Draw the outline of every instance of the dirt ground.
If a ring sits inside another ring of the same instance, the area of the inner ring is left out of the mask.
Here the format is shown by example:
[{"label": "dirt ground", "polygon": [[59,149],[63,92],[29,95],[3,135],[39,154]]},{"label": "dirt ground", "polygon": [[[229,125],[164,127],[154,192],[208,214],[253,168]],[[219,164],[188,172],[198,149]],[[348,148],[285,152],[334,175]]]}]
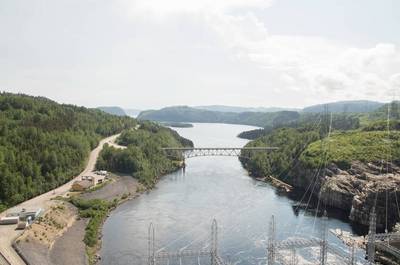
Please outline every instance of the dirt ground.
[{"label": "dirt ground", "polygon": [[85,232],[85,228],[88,220],[82,219],[75,222],[60,238],[56,240],[50,253],[50,258],[51,264],[60,265],[81,265],[87,265],[88,261],[86,256],[85,245],[82,240],[84,236]]},{"label": "dirt ground", "polygon": [[[53,201],[53,206],[43,216],[38,222],[33,224],[17,241],[17,245],[24,256],[29,261],[31,265],[88,265],[88,260],[86,254],[86,248],[83,241],[87,220],[84,219],[78,220],[78,209],[69,203],[61,201]],[[111,201],[115,198],[120,198],[126,195],[131,197],[135,196],[140,186],[137,180],[130,176],[113,175],[108,183],[100,189],[89,192],[83,193],[79,196],[84,199],[102,199]]]},{"label": "dirt ground", "polygon": [[[99,154],[105,144],[112,144],[117,147],[117,145],[114,145],[116,139],[118,138],[119,134],[118,134],[102,139],[98,146],[91,152],[87,162],[86,168],[76,177],[67,183],[53,190],[48,192],[26,201],[1,213],[0,212],[0,217],[6,216],[7,213],[14,212],[19,212],[22,208],[33,209],[41,208],[47,212],[52,207],[54,202],[51,199],[57,196],[65,196],[69,191],[74,181],[80,180],[82,176],[92,175]],[[12,226],[0,226],[0,252],[14,265],[24,265],[25,263],[11,246],[15,239],[21,236],[22,232],[21,230],[17,230]]]},{"label": "dirt ground", "polygon": [[138,181],[131,176],[121,175],[113,175],[110,180],[111,182],[102,188],[94,191],[81,194],[81,198],[86,199],[101,199],[110,201],[116,198],[121,198],[124,194],[126,195],[133,196],[137,191],[139,185]]},{"label": "dirt ground", "polygon": [[50,261],[50,253],[56,240],[64,235],[66,231],[69,231],[70,227],[74,225],[77,217],[77,209],[69,203],[61,201],[54,201],[54,205],[41,217],[36,222],[26,229],[24,233],[16,242],[16,244],[23,255],[32,265],[53,264],[59,264]]}]

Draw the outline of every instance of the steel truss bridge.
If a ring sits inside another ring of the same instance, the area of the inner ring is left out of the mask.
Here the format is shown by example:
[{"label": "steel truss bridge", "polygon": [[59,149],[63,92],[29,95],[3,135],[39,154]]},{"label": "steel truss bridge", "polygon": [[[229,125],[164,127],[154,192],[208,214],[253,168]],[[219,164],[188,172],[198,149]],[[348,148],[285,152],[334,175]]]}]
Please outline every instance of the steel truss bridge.
[{"label": "steel truss bridge", "polygon": [[173,156],[173,154],[179,154],[186,158],[198,157],[205,156],[231,156],[242,157],[242,151],[257,152],[266,152],[273,151],[279,149],[276,147],[244,147],[240,148],[234,147],[209,147],[195,148],[185,147],[181,148],[177,147],[169,147],[167,148],[162,148],[169,156]]}]

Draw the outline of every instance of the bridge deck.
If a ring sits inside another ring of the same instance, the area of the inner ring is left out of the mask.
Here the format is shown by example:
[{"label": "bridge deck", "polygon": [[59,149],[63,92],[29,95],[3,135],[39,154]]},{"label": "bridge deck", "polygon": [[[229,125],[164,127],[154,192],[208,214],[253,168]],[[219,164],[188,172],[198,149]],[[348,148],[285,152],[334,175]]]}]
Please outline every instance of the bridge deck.
[{"label": "bridge deck", "polygon": [[164,150],[169,151],[167,150],[176,151],[187,151],[206,150],[244,150],[255,151],[259,151],[276,150],[280,148],[276,147],[201,147],[197,148],[193,147],[168,147],[166,148],[162,148],[162,150]]}]

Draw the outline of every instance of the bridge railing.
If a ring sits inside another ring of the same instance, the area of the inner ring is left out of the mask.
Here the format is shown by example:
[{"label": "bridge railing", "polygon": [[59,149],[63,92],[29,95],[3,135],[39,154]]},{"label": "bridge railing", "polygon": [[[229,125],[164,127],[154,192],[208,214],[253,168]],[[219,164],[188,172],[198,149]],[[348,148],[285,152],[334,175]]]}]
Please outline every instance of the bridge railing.
[{"label": "bridge railing", "polygon": [[181,155],[185,158],[197,157],[202,156],[232,156],[243,157],[242,151],[249,152],[266,152],[273,151],[279,149],[276,147],[219,147],[202,147],[198,148],[190,147],[167,147],[161,149],[168,153],[174,153],[176,157],[177,153]]}]

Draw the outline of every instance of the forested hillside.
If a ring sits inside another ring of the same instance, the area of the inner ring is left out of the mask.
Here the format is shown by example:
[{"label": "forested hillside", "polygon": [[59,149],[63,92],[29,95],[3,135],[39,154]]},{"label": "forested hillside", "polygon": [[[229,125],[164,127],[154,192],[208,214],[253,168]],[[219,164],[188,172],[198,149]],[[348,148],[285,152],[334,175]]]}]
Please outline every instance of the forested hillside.
[{"label": "forested hillside", "polygon": [[[283,179],[290,178],[289,170],[300,163],[304,168],[313,169],[320,165],[322,159],[326,159],[326,164],[331,162],[344,169],[354,161],[373,162],[386,158],[388,151],[388,143],[389,141],[393,161],[400,161],[400,136],[398,130],[400,130],[400,121],[399,102],[392,102],[381,107],[373,112],[364,114],[332,114],[331,138],[327,144],[326,140],[330,119],[328,114],[322,114],[314,117],[315,121],[314,126],[310,126],[310,122],[296,124],[296,126],[291,128],[286,127],[260,131],[251,131],[241,134],[245,137],[256,139],[248,143],[248,146],[276,146],[280,149],[270,154],[246,154],[251,158],[242,160],[243,164],[255,176],[275,175]],[[327,156],[323,157],[325,150],[329,150]],[[387,130],[389,125],[390,133],[389,137]],[[387,116],[390,118],[388,123]]]},{"label": "forested hillside", "polygon": [[335,102],[324,104],[320,104],[307,107],[303,109],[303,112],[312,112],[316,113],[320,112],[324,112],[325,109],[328,108],[330,112],[337,113],[363,113],[372,112],[376,110],[384,105],[384,103],[372,101],[363,100],[359,100],[357,101],[343,101]]},{"label": "forested hillside", "polygon": [[248,112],[268,112],[289,111],[300,111],[300,109],[292,108],[271,107],[242,107],[236,106],[216,105],[208,105],[204,106],[197,106],[193,108],[199,109],[212,111],[225,112],[233,112],[237,113]]},{"label": "forested hillside", "polygon": [[106,170],[123,173],[130,174],[147,186],[152,186],[158,177],[177,169],[180,165],[181,158],[178,153],[168,158],[161,148],[166,147],[193,147],[193,142],[180,136],[173,130],[148,122],[143,122],[138,130],[125,130],[118,139],[119,144],[128,147],[125,149],[118,149],[111,147],[105,147],[102,151],[98,160],[96,167],[101,170]]},{"label": "forested hillside", "polygon": [[119,117],[108,114],[96,109],[90,109],[69,105],[63,105],[42,97],[35,97],[17,94],[1,93],[0,98],[0,210],[18,203],[56,187],[66,182],[79,173],[83,168],[87,157],[91,149],[95,147],[100,139],[135,126],[136,120],[126,117]]},{"label": "forested hillside", "polygon": [[237,124],[250,125],[264,127],[272,127],[283,123],[287,124],[297,122],[301,115],[295,111],[283,111],[266,113],[262,112],[241,112],[243,113],[228,112],[212,111],[193,108],[185,106],[179,106],[177,107],[169,107],[158,110],[151,110],[142,112],[137,118],[141,120],[148,120],[166,122],[194,122],[217,123],[224,123]]}]

